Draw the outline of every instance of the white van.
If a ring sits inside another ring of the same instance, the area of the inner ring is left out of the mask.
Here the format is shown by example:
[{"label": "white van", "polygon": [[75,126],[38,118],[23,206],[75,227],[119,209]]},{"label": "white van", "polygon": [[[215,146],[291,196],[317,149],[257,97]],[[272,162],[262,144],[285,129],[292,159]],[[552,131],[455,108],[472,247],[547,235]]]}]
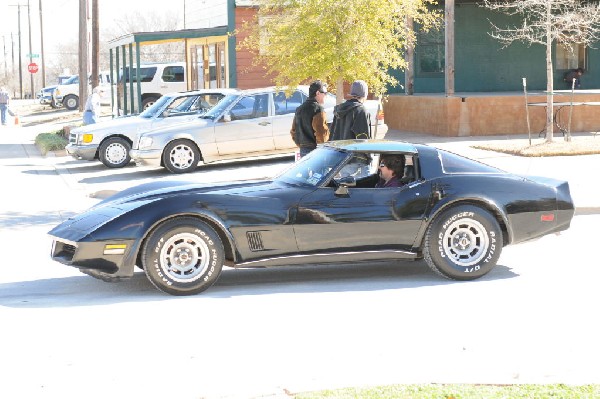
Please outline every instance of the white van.
[{"label": "white van", "polygon": [[[144,110],[153,104],[164,94],[178,92],[187,91],[187,82],[185,70],[185,62],[165,62],[167,63],[146,64],[140,65],[139,71],[142,102],[142,110]],[[119,109],[125,109],[125,100],[123,97],[123,83],[125,83],[125,91],[128,111],[133,110],[136,114],[138,109],[137,94],[137,77],[138,69],[133,68],[132,78],[129,80],[129,68],[125,68],[125,79],[123,79],[123,74],[120,74],[118,89],[119,99]],[[133,108],[131,102],[133,96]]]}]

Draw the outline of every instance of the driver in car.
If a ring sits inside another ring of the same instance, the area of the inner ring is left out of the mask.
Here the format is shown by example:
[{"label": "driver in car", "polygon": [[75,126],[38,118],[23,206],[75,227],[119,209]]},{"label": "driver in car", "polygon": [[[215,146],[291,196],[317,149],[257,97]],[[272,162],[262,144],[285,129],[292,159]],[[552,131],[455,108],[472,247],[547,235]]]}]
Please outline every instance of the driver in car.
[{"label": "driver in car", "polygon": [[403,155],[385,155],[380,158],[379,171],[379,180],[375,187],[380,188],[395,187],[399,187],[403,185],[400,179],[404,176],[405,159]]}]

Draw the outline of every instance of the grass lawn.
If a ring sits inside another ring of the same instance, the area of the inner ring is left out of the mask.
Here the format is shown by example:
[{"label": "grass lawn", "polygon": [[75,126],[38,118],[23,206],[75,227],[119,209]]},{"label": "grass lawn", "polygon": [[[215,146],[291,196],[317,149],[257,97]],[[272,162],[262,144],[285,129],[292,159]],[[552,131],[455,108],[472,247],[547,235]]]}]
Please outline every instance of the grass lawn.
[{"label": "grass lawn", "polygon": [[595,399],[600,398],[600,385],[591,385],[575,386],[559,384],[553,385],[477,385],[455,384],[426,384],[422,385],[396,385],[365,388],[351,388],[313,392],[299,393],[293,396],[296,399],[315,399],[319,398],[336,399],[468,399],[474,398],[479,399],[568,399]]},{"label": "grass lawn", "polygon": [[542,138],[533,138],[531,147],[528,139],[502,140],[496,140],[474,145],[471,146],[474,148],[488,150],[521,156],[532,157],[557,156],[587,155],[592,154],[600,154],[600,133],[596,134],[592,134],[573,136],[570,142],[565,141],[562,136],[555,135],[552,142],[548,143]]}]

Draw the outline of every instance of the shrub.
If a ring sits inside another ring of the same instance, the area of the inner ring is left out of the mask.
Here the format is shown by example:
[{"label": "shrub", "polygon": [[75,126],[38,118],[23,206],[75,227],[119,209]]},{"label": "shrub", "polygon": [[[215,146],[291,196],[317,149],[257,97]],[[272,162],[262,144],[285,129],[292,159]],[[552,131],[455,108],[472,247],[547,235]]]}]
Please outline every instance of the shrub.
[{"label": "shrub", "polygon": [[39,148],[42,155],[47,155],[48,151],[52,151],[63,150],[66,146],[68,144],[68,140],[64,137],[64,133],[62,129],[56,132],[46,133],[42,133],[36,136],[35,141],[36,146]]}]

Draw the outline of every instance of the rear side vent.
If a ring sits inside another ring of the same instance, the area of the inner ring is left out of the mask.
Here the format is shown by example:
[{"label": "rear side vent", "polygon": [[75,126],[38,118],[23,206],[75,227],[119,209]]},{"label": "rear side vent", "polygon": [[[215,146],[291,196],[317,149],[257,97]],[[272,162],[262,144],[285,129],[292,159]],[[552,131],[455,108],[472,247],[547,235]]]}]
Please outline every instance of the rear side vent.
[{"label": "rear side vent", "polygon": [[261,233],[257,231],[250,231],[246,233],[247,237],[248,244],[251,251],[260,251],[264,250],[264,247],[262,242]]}]

